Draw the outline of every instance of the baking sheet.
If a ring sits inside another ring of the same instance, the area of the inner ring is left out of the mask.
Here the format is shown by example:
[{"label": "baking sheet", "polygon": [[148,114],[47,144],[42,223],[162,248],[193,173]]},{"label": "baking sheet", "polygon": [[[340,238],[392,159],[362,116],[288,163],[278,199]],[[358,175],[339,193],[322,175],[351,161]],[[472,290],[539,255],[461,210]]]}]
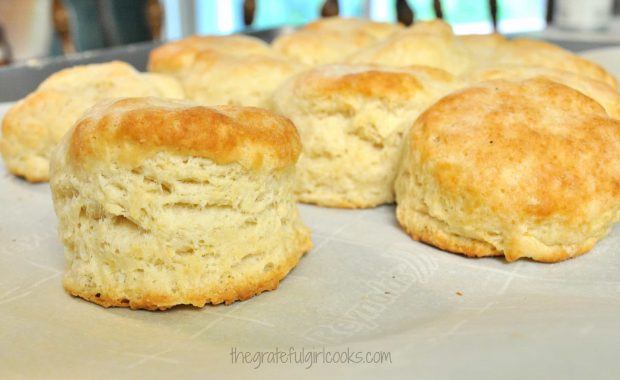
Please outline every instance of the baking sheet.
[{"label": "baking sheet", "polygon": [[[620,369],[620,225],[585,256],[553,265],[522,261],[509,264],[498,258],[470,259],[440,251],[413,241],[398,228],[391,205],[368,210],[336,210],[301,205],[302,216],[312,230],[315,248],[303,258],[298,267],[282,282],[279,289],[230,306],[180,307],[164,312],[106,309],[68,295],[62,290],[63,250],[56,236],[56,224],[48,184],[30,184],[9,175],[0,165],[0,378],[147,378],[177,377],[192,378],[323,378],[327,376],[347,379],[388,378],[478,379],[483,378],[619,378]],[[338,352],[372,354],[379,350],[391,356],[382,363],[325,363],[329,352],[333,361]],[[306,354],[296,362],[272,363],[274,350]],[[600,62],[616,71],[620,55],[618,51]],[[257,361],[262,354],[263,362],[242,362],[241,353],[248,352]],[[316,362],[308,357],[307,352],[316,353]],[[0,106],[0,113],[6,110],[6,104]]]}]

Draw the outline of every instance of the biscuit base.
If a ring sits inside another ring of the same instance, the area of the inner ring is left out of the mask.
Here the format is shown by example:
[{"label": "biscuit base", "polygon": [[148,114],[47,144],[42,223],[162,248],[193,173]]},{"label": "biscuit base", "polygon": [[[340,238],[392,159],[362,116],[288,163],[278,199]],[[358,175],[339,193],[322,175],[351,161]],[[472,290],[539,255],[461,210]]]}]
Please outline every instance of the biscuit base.
[{"label": "biscuit base", "polygon": [[70,278],[66,276],[63,282],[64,290],[71,295],[84,299],[104,307],[128,307],[132,309],[159,310],[166,310],[179,305],[191,305],[199,308],[209,304],[217,305],[223,303],[227,305],[237,301],[244,301],[263,292],[277,289],[281,280],[296,266],[304,254],[312,248],[311,240],[307,239],[300,250],[278,266],[260,278],[256,278],[236,284],[232,287],[224,288],[212,288],[200,289],[181,297],[169,294],[145,293],[138,299],[127,299],[121,290],[113,289],[109,292],[94,292],[90,289],[82,289],[74,286]]},{"label": "biscuit base", "polygon": [[[523,258],[528,258],[539,262],[550,263],[559,262],[579,256],[591,250],[597,240],[589,239],[581,244],[568,246],[545,246],[546,252],[539,252],[540,246],[535,250],[528,250],[530,245],[525,238],[512,243],[511,248],[500,250],[487,242],[447,232],[442,221],[422,212],[409,210],[405,211],[401,206],[397,210],[397,218],[401,226],[409,236],[416,240],[433,246],[442,250],[474,258],[498,256],[504,256],[508,263]],[[537,241],[538,245],[542,244]]]}]

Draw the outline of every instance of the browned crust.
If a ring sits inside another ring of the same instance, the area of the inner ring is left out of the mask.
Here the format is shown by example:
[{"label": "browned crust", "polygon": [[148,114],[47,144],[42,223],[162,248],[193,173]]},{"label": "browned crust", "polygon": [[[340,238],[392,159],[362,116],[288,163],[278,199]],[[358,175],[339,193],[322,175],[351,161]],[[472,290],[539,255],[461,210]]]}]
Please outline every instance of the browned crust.
[{"label": "browned crust", "polygon": [[378,98],[390,98],[394,93],[403,96],[411,95],[423,89],[422,85],[411,73],[399,72],[370,70],[365,72],[347,74],[322,83],[320,82],[316,84],[318,92],[333,94],[336,93]]},{"label": "browned crust", "polygon": [[[581,249],[571,255],[564,249],[560,248],[555,252],[541,256],[532,257],[515,254],[508,252],[495,252],[485,249],[482,242],[443,232],[434,231],[434,233],[426,230],[415,231],[407,226],[401,225],[403,228],[414,240],[422,242],[451,253],[460,254],[471,258],[475,258],[499,256],[504,256],[507,262],[512,262],[522,258],[527,258],[538,262],[547,263],[555,263],[574,258],[584,254],[592,249],[591,245],[579,248]],[[457,237],[461,239],[468,239],[471,244],[464,244],[451,239],[451,237]]]},{"label": "browned crust", "polygon": [[396,211],[398,221],[401,227],[415,240],[434,246],[443,250],[464,255],[470,257],[500,256],[504,254],[491,245],[485,242],[456,235],[450,233],[439,229],[433,228],[427,224],[419,223],[412,223],[408,222],[407,217],[399,207]]},{"label": "browned crust", "polygon": [[88,160],[103,161],[117,159],[122,163],[132,164],[157,151],[166,150],[173,153],[207,158],[219,164],[238,163],[247,168],[258,169],[267,166],[279,169],[295,164],[301,150],[301,142],[296,129],[290,120],[259,108],[228,106],[206,107],[191,103],[167,101],[153,98],[130,98],[102,104],[92,109],[77,123],[70,141],[69,154],[72,164],[81,164]]},{"label": "browned crust", "polygon": [[22,173],[17,170],[14,170],[14,168],[7,164],[7,169],[13,174],[33,184],[45,183],[49,182],[49,176],[43,176],[31,175],[28,173]]},{"label": "browned crust", "polygon": [[228,288],[214,288],[197,291],[181,298],[166,294],[148,293],[137,299],[128,299],[121,295],[113,295],[89,292],[72,286],[70,282],[65,279],[64,284],[65,291],[73,296],[81,298],[104,307],[128,307],[132,309],[159,310],[166,310],[181,305],[189,305],[197,307],[203,307],[207,304],[231,304],[236,301],[243,301],[263,292],[277,289],[281,280],[295,267],[303,255],[312,248],[312,243],[308,235],[303,241],[297,253],[291,256],[272,271],[256,281],[247,281]]},{"label": "browned crust", "polygon": [[[455,165],[444,160],[436,164],[436,179],[451,197],[469,197],[470,202],[489,205],[502,212],[512,212],[521,217],[547,218],[551,215],[562,215],[568,220],[588,220],[584,208],[584,201],[593,198],[604,199],[620,197],[620,186],[616,180],[619,173],[613,169],[603,173],[600,168],[601,162],[613,161],[618,149],[615,142],[620,140],[620,123],[607,117],[602,106],[574,89],[545,79],[538,78],[516,83],[501,81],[488,82],[445,97],[430,108],[418,118],[410,144],[420,152],[421,160],[428,162],[457,145],[468,152],[467,160]],[[535,174],[522,179],[509,198],[498,192],[491,192],[482,197],[481,187],[494,188],[504,185],[495,174],[496,168],[514,167],[514,161],[524,156],[523,147],[527,147],[527,157],[533,159],[538,170]],[[463,127],[450,129],[450,140],[440,136],[435,144],[424,144],[433,134],[434,126],[452,125],[458,118],[454,116],[459,114],[471,118],[476,109],[480,109],[481,122],[467,124],[470,128]],[[534,101],[548,99],[547,108],[564,111],[563,133],[570,133],[570,137],[566,137],[550,127],[555,122],[545,119],[544,109]],[[462,166],[468,164],[469,172],[478,168],[476,182],[461,182]],[[515,110],[533,127],[523,128],[511,119],[507,120],[506,114],[516,114]],[[491,102],[496,100],[494,112],[483,112],[482,107]],[[509,139],[502,136],[506,129],[503,125],[515,126]],[[487,144],[474,143],[481,136],[490,136]],[[489,161],[489,152],[503,152]],[[539,201],[535,204],[529,204],[527,200],[532,196]],[[465,106],[469,111],[463,112]]]},{"label": "browned crust", "polygon": [[415,96],[426,89],[421,80],[429,76],[435,81],[449,84],[457,82],[454,76],[444,70],[417,65],[400,68],[383,67],[375,65],[366,65],[336,64],[334,65],[325,65],[302,73],[295,77],[294,86],[299,97],[318,97],[322,98],[334,96],[357,96],[371,98],[383,101],[393,101],[401,99],[408,99]]}]

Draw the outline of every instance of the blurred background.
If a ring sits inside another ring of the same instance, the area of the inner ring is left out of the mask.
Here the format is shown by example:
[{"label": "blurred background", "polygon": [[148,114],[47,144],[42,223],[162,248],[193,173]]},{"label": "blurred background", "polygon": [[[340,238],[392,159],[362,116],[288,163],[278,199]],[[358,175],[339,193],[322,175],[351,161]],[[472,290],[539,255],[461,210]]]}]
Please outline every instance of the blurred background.
[{"label": "blurred background", "polygon": [[440,17],[451,23],[457,34],[488,33],[494,30],[504,33],[546,33],[550,36],[558,35],[578,39],[583,38],[616,40],[620,43],[620,22],[613,16],[620,11],[620,0],[308,0],[0,0],[0,64],[130,44],[139,42],[178,39],[191,34],[226,34],[250,30],[255,31],[300,25],[320,17],[334,15],[364,17],[381,21],[400,21],[407,24],[412,22]]}]

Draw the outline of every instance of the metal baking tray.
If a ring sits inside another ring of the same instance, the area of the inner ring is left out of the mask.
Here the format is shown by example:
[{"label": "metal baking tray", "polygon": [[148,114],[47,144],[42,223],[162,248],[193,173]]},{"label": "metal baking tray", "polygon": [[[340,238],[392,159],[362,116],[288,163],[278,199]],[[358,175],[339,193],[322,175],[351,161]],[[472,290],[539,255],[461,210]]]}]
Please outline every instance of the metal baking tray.
[{"label": "metal baking tray", "polygon": [[[146,70],[149,52],[154,48],[162,44],[162,42],[146,42],[98,50],[88,51],[62,56],[27,60],[4,68],[0,68],[0,102],[14,101],[22,98],[34,90],[46,78],[53,73],[64,68],[77,65],[104,62],[115,60],[121,60],[127,62],[142,71]],[[557,40],[548,40],[558,45],[575,52],[615,45],[608,42],[592,42]],[[249,31],[244,33],[261,39],[270,43],[274,38],[283,33],[292,31],[291,27],[278,28],[256,31]]]}]

